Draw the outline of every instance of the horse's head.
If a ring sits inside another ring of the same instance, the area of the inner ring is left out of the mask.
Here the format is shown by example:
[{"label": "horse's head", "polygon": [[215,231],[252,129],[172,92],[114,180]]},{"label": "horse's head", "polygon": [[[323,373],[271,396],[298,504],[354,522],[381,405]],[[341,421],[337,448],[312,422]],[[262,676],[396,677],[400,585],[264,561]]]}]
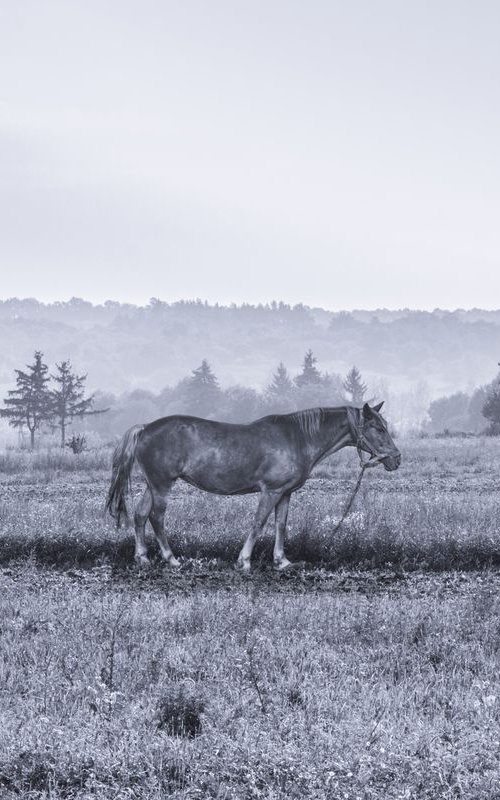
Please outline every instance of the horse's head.
[{"label": "horse's head", "polygon": [[387,471],[391,471],[395,470],[399,467],[401,460],[401,455],[390,434],[386,422],[380,413],[383,403],[382,402],[372,408],[368,403],[365,403],[361,411],[359,425],[357,432],[358,439],[356,443],[359,448],[368,453],[382,463]]}]

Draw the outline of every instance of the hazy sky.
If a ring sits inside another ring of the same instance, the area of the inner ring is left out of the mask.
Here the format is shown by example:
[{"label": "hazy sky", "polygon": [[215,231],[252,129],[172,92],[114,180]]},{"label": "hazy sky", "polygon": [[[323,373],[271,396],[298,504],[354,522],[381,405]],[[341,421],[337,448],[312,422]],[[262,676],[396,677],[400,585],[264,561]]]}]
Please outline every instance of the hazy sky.
[{"label": "hazy sky", "polygon": [[143,303],[154,295],[166,300],[195,297],[222,302],[283,300],[328,307],[500,307],[500,1],[470,0],[226,0],[0,0],[0,297],[33,296],[46,300],[81,296],[96,301],[111,299]]}]

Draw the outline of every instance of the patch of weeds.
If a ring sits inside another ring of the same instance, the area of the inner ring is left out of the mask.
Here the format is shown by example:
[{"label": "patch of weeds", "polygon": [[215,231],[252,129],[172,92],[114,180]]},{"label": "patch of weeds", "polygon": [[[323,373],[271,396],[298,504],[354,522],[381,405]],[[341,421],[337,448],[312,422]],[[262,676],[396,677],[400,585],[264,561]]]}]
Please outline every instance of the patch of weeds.
[{"label": "patch of weeds", "polygon": [[67,772],[57,768],[54,758],[47,755],[35,752],[23,751],[12,761],[0,764],[0,787],[22,797],[28,792],[44,796],[56,790],[59,797],[74,797],[75,790],[84,788],[88,780],[94,776],[92,759],[68,767]]},{"label": "patch of weeds", "polygon": [[125,770],[122,765],[116,765],[110,768],[96,765],[92,757],[77,761],[71,761],[64,765],[58,764],[52,756],[36,752],[24,751],[8,762],[0,763],[0,798],[7,792],[12,796],[39,798],[55,797],[70,800],[81,796],[81,792],[90,797],[104,790],[107,796],[115,796],[117,790],[125,788],[131,797],[142,796],[146,785],[152,781],[169,794],[185,786],[188,780],[189,768],[181,762],[166,762],[162,760],[160,764],[154,765],[141,759],[128,764]]},{"label": "patch of weeds", "polygon": [[202,730],[202,724],[201,715],[204,709],[204,702],[187,691],[183,686],[162,698],[156,718],[157,728],[171,736],[188,738],[192,739],[201,734]]},{"label": "patch of weeds", "polygon": [[290,706],[298,708],[304,707],[305,703],[302,694],[298,688],[295,687],[290,689],[287,693],[286,697],[288,702]]}]

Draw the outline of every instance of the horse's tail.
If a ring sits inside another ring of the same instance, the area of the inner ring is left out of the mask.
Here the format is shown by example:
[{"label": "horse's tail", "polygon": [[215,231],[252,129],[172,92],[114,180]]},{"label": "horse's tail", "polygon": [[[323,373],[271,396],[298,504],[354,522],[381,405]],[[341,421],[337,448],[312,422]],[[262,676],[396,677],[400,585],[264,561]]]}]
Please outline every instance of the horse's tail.
[{"label": "horse's tail", "polygon": [[105,508],[116,521],[119,528],[122,517],[128,517],[125,499],[125,494],[130,490],[131,474],[139,438],[145,426],[141,425],[135,425],[126,432],[114,451],[113,458],[111,481],[107,497]]}]

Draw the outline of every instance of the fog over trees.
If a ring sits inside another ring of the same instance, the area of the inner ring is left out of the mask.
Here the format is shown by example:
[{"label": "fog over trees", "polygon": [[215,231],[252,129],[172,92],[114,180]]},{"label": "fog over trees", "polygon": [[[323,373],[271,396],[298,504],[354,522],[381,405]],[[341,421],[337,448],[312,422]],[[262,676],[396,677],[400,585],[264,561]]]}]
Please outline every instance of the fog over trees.
[{"label": "fog over trees", "polygon": [[[275,303],[265,305],[215,306],[199,301],[164,302],[155,298],[145,307],[110,302],[96,306],[77,298],[45,305],[33,299],[0,301],[0,330],[7,345],[0,356],[0,388],[2,400],[15,386],[15,372],[31,361],[35,349],[42,352],[54,375],[55,365],[70,361],[86,377],[89,395],[95,394],[95,408],[110,408],[109,413],[81,423],[109,433],[122,431],[129,425],[169,413],[191,413],[210,417],[215,407],[218,417],[232,420],[253,418],[269,409],[280,412],[317,405],[385,398],[388,416],[402,429],[425,425],[430,432],[447,428],[477,430],[486,423],[482,413],[500,354],[500,311],[434,311],[386,310],[341,312]],[[494,396],[488,403],[493,415],[497,404]]]}]

